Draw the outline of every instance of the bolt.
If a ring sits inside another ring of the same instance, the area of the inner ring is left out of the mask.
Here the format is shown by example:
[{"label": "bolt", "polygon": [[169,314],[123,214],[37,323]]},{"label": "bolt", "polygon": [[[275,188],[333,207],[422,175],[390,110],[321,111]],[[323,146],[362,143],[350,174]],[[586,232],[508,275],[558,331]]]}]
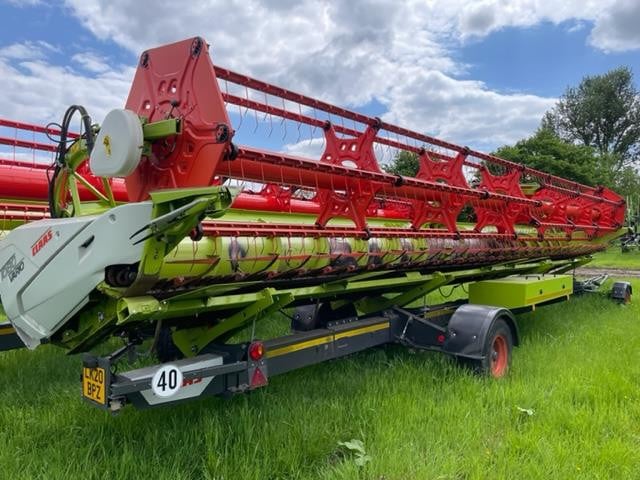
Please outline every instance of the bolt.
[{"label": "bolt", "polygon": [[141,56],[140,65],[144,68],[148,68],[149,64],[149,56],[148,52],[144,52]]}]

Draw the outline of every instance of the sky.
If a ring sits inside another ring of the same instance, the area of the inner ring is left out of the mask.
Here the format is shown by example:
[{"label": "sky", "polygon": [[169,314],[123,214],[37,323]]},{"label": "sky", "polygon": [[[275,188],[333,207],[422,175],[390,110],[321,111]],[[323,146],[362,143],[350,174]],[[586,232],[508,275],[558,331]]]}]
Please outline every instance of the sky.
[{"label": "sky", "polygon": [[[147,48],[198,35],[207,39],[215,63],[260,79],[453,142],[488,151],[531,135],[537,128],[543,115],[570,86],[576,86],[585,75],[600,74],[622,65],[630,66],[640,77],[640,0],[555,1],[549,0],[354,0],[350,1],[294,0],[157,1],[95,0],[0,0],[0,81],[4,86],[0,102],[0,117],[43,124],[60,119],[69,104],[84,104],[98,123],[110,109],[124,106],[139,54]],[[317,156],[319,145],[290,130],[266,140],[267,146],[298,154]],[[257,141],[246,128],[237,134],[241,144]]]}]

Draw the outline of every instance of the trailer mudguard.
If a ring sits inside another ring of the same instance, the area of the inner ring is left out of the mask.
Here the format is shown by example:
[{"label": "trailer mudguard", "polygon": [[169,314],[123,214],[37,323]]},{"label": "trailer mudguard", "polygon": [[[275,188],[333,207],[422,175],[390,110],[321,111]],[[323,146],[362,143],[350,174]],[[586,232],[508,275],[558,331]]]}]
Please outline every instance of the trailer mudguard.
[{"label": "trailer mudguard", "polygon": [[625,303],[629,303],[633,292],[631,283],[626,281],[618,281],[613,284],[611,291],[611,297],[615,300]]},{"label": "trailer mudguard", "polygon": [[509,326],[512,334],[514,347],[519,344],[519,336],[515,316],[507,308],[472,304],[466,304],[459,307],[452,316],[447,327],[447,337],[442,348],[444,352],[457,356],[474,359],[482,359],[487,335],[496,319],[504,319]]}]

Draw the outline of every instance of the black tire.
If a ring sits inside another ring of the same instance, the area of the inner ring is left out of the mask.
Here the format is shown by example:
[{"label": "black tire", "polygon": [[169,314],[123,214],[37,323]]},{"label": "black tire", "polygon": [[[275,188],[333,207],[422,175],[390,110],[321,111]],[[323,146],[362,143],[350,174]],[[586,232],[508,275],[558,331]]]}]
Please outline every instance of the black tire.
[{"label": "black tire", "polygon": [[510,328],[505,320],[498,318],[493,323],[488,332],[482,352],[483,360],[461,359],[462,363],[469,367],[478,375],[495,378],[501,378],[507,375],[511,362],[511,358],[513,346],[513,336]]}]

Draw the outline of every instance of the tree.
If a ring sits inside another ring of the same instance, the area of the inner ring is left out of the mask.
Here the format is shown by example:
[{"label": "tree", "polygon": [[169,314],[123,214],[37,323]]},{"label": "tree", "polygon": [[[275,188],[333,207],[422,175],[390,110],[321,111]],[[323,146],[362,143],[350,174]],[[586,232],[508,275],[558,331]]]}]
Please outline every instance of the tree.
[{"label": "tree", "polygon": [[418,155],[411,152],[402,150],[397,153],[390,165],[386,165],[383,167],[386,172],[396,175],[415,177],[419,169],[419,164]]},{"label": "tree", "polygon": [[620,194],[628,198],[633,198],[635,199],[640,198],[640,176],[635,168],[627,166],[620,170],[615,177],[614,182],[613,189]]},{"label": "tree", "polygon": [[617,173],[627,166],[640,164],[640,94],[634,85],[632,70],[627,67],[620,67],[602,75],[586,76],[578,86],[568,88],[553,109],[545,114],[542,123],[543,129],[551,129],[561,138],[569,142],[577,142],[583,145],[592,147],[602,156],[614,161],[613,170]]},{"label": "tree", "polygon": [[501,147],[495,152],[496,156],[539,170],[587,185],[610,185],[612,178],[608,162],[603,161],[592,147],[566,142],[556,135],[552,130],[542,127],[532,136],[518,142],[514,145]]},{"label": "tree", "polygon": [[494,154],[502,158],[539,170],[587,185],[593,186],[602,185],[612,189],[623,196],[636,195],[640,192],[640,176],[634,166],[617,167],[618,156],[610,154],[600,154],[595,148],[565,141],[548,128],[541,127],[533,136],[518,142],[514,145],[500,147]]}]

